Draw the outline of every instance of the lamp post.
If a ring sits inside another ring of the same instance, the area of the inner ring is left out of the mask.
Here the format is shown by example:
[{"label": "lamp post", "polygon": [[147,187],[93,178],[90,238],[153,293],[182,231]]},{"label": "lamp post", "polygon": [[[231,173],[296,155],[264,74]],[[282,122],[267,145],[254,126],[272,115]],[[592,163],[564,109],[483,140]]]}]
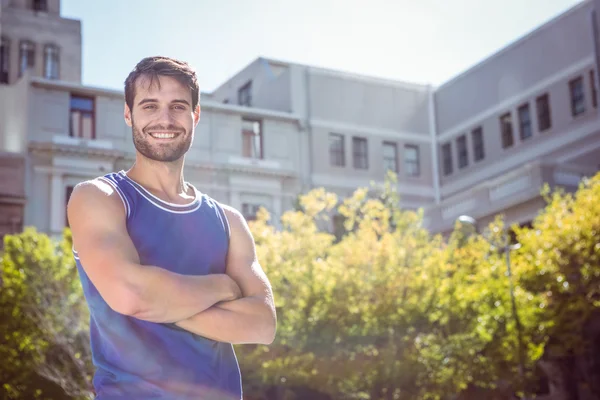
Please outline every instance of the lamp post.
[{"label": "lamp post", "polygon": [[[512,312],[517,332],[518,348],[518,354],[519,372],[523,389],[524,387],[524,376],[525,378],[523,351],[522,334],[522,328],[516,305],[512,276],[510,252],[521,247],[520,243],[510,244],[508,233],[503,229],[501,243],[494,242],[484,235],[479,235],[490,244],[492,250],[496,251],[499,253],[504,253],[507,267],[507,273],[509,280],[510,294],[512,306]],[[462,215],[457,218],[462,227],[469,227],[469,231],[465,232],[468,235],[475,233],[478,234],[477,222],[474,218],[467,215]]]}]

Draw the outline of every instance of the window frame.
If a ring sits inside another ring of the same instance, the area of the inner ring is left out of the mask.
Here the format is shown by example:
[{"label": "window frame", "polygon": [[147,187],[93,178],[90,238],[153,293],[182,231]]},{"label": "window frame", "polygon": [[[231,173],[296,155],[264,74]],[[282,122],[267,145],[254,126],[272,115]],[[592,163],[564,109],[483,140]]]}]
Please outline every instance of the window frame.
[{"label": "window frame", "polygon": [[[420,149],[418,145],[414,144],[404,144],[404,169],[406,172],[406,176],[413,177],[419,177],[421,174],[421,170],[420,166],[421,162],[420,155]],[[415,160],[410,160],[407,156],[410,150],[414,150]],[[411,170],[411,166],[414,166],[414,170]]]},{"label": "window frame", "polygon": [[357,136],[352,136],[352,141],[353,169],[365,170],[369,170],[368,147],[368,141],[366,137]]}]

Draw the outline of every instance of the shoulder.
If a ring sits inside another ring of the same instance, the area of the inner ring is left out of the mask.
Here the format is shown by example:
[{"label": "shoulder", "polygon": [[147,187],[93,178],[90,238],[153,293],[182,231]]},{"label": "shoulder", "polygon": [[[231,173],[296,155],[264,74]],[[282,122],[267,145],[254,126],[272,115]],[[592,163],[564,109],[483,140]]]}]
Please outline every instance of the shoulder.
[{"label": "shoulder", "polygon": [[251,236],[249,227],[245,218],[240,211],[233,207],[225,204],[219,203],[220,206],[223,210],[229,224],[232,235],[239,234],[246,236],[250,235]]},{"label": "shoulder", "polygon": [[223,209],[228,219],[232,218],[236,220],[241,220],[245,221],[245,220],[242,214],[235,208],[229,205],[221,203],[219,203],[219,204]]},{"label": "shoulder", "polygon": [[98,214],[104,211],[119,211],[124,212],[120,197],[115,188],[102,177],[98,177],[93,179],[87,180],[80,183],[75,186],[67,204],[67,210],[69,217],[75,214],[85,213],[89,210],[89,214]]}]

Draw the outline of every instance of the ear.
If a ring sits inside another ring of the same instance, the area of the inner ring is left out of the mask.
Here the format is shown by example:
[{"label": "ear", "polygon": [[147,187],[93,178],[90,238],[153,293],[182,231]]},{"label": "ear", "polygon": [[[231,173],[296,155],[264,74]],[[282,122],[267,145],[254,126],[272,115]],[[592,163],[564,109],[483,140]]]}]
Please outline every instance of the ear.
[{"label": "ear", "polygon": [[199,121],[201,112],[201,108],[199,104],[198,104],[195,109],[193,113],[194,119],[194,125],[197,125]]},{"label": "ear", "polygon": [[132,127],[131,111],[128,105],[125,102],[124,109],[124,117],[126,124],[130,127]]}]

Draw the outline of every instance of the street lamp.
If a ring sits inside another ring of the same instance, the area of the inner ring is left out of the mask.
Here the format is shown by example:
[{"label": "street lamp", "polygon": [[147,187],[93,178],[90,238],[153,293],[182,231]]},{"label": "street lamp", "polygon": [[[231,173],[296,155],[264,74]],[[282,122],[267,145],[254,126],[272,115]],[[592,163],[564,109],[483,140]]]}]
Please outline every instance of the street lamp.
[{"label": "street lamp", "polygon": [[[500,253],[504,253],[507,267],[507,274],[509,279],[511,303],[512,303],[512,312],[517,331],[518,349],[519,370],[521,381],[521,385],[524,385],[524,361],[523,354],[522,331],[522,327],[518,313],[514,294],[514,290],[512,278],[510,252],[521,247],[520,243],[510,244],[509,236],[505,229],[502,233],[501,243],[498,243],[493,241],[484,235],[479,235],[483,238],[490,244],[492,250]],[[457,218],[457,222],[461,223],[461,231],[467,236],[474,234],[478,234],[477,222],[473,217],[466,215],[462,215]]]}]

